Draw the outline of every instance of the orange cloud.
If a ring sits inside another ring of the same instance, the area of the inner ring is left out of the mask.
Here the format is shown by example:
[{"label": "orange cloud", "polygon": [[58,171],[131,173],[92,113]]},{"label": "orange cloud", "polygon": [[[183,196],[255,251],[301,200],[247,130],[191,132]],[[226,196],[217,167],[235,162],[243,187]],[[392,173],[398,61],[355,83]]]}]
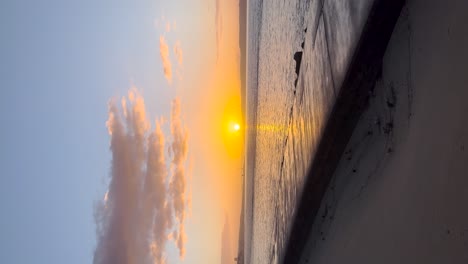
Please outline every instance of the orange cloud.
[{"label": "orange cloud", "polygon": [[172,172],[170,176],[164,152],[165,148],[165,137],[161,129],[160,123],[156,121],[155,129],[151,132],[145,109],[144,100],[136,90],[132,90],[121,100],[120,107],[116,100],[110,100],[109,105],[109,117],[106,123],[111,139],[110,146],[112,157],[109,186],[104,199],[96,205],[95,218],[97,229],[97,245],[94,255],[94,263],[99,264],[122,263],[166,263],[165,246],[170,237],[171,232],[178,233],[174,240],[182,258],[185,251],[185,230],[184,226],[185,212],[188,208],[185,190],[186,182],[184,169],[188,148],[188,133],[185,129],[180,118],[180,105],[176,99],[173,104],[173,113],[171,117],[171,129],[172,139],[170,145],[172,156],[171,164]]},{"label": "orange cloud", "polygon": [[180,256],[182,259],[184,256],[184,246],[186,238],[184,228],[184,222],[187,209],[186,206],[187,202],[186,193],[186,181],[185,164],[187,160],[188,146],[188,133],[186,129],[182,124],[180,101],[178,98],[172,101],[171,121],[171,130],[172,142],[170,149],[172,156],[171,166],[172,170],[172,176],[169,188],[174,205],[175,217],[177,219],[179,226],[179,231],[175,238],[177,247],[179,248]]},{"label": "orange cloud", "polygon": [[183,52],[182,50],[180,41],[177,41],[174,46],[174,53],[176,57],[177,61],[180,67],[183,63]]},{"label": "orange cloud", "polygon": [[163,65],[164,76],[165,76],[169,84],[172,84],[172,65],[169,56],[169,48],[164,37],[165,36],[160,36],[160,54]]}]

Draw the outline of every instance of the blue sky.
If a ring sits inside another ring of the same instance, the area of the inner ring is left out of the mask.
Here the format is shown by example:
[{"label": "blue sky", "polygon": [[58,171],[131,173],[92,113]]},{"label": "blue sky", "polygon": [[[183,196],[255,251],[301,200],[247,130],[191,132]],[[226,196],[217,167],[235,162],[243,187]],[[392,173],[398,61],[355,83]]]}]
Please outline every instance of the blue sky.
[{"label": "blue sky", "polygon": [[[165,84],[157,59],[157,50],[152,47],[157,45],[158,35],[153,26],[153,20],[161,14],[155,1],[143,1],[137,4],[132,1],[38,1],[3,1],[0,5],[0,52],[1,56],[0,73],[2,83],[0,105],[1,138],[0,159],[1,166],[0,205],[2,216],[0,220],[0,263],[91,263],[95,244],[95,226],[93,216],[93,205],[105,188],[103,179],[107,176],[110,162],[109,140],[105,123],[107,116],[106,104],[110,97],[124,94],[132,83],[148,89],[157,84]],[[162,100],[157,104],[148,104],[152,111],[162,115],[169,111],[170,100]],[[160,89],[158,93],[168,98],[171,90]]]}]

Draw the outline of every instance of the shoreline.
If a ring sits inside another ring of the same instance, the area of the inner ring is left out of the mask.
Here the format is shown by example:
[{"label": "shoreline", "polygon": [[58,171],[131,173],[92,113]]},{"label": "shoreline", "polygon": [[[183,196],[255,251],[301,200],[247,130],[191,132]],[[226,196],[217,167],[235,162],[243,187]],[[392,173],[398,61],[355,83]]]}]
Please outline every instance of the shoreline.
[{"label": "shoreline", "polygon": [[401,0],[394,1],[376,0],[372,6],[367,20],[355,50],[344,80],[328,119],[315,155],[305,181],[303,192],[297,207],[283,259],[284,263],[298,263],[308,240],[313,224],[330,181],[341,157],[359,119],[368,104],[369,91],[373,88],[381,70],[383,56],[405,1]]},{"label": "shoreline", "polygon": [[245,183],[245,164],[244,162],[244,166],[242,178],[243,185],[242,192],[242,203],[240,215],[239,235],[238,238],[238,251],[235,260],[236,260],[238,264],[243,264],[244,262],[244,211]]}]

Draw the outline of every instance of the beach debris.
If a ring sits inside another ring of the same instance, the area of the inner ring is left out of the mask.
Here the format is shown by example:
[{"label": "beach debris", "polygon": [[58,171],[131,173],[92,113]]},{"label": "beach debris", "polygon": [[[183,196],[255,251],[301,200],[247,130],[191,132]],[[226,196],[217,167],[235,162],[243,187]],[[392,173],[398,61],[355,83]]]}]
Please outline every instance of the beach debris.
[{"label": "beach debris", "polygon": [[328,206],[326,206],[325,210],[322,216],[322,218],[326,218],[326,217],[328,214]]},{"label": "beach debris", "polygon": [[301,51],[299,51],[294,54],[294,59],[296,62],[296,66],[295,70],[296,74],[299,74],[299,72],[301,64],[303,52]]},{"label": "beach debris", "polygon": [[391,82],[390,85],[390,95],[388,99],[387,97],[386,103],[389,108],[391,108],[395,107],[396,102],[397,98],[396,97],[395,88],[393,82]]},{"label": "beach debris", "polygon": [[350,161],[352,158],[352,152],[350,148],[349,150],[345,151],[344,155],[348,155],[346,159],[346,160]]},{"label": "beach debris", "polygon": [[375,122],[375,126],[376,124],[380,129],[381,124],[381,120],[380,117],[377,117]]},{"label": "beach debris", "polygon": [[393,122],[391,121],[389,122],[387,122],[383,128],[384,133],[386,134],[390,134],[393,130]]},{"label": "beach debris", "polygon": [[296,71],[296,77],[294,85],[295,86],[297,85],[299,73],[302,59],[302,56],[303,52],[301,51],[299,51],[294,54],[294,59],[296,62],[295,73]]}]

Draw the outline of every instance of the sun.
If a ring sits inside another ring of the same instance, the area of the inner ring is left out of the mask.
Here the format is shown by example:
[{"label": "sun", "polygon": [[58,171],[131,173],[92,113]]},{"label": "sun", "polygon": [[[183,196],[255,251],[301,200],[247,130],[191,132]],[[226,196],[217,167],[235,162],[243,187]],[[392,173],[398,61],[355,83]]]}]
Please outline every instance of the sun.
[{"label": "sun", "polygon": [[228,129],[231,133],[235,133],[239,131],[240,131],[241,127],[239,123],[234,121],[230,121],[228,125]]}]

